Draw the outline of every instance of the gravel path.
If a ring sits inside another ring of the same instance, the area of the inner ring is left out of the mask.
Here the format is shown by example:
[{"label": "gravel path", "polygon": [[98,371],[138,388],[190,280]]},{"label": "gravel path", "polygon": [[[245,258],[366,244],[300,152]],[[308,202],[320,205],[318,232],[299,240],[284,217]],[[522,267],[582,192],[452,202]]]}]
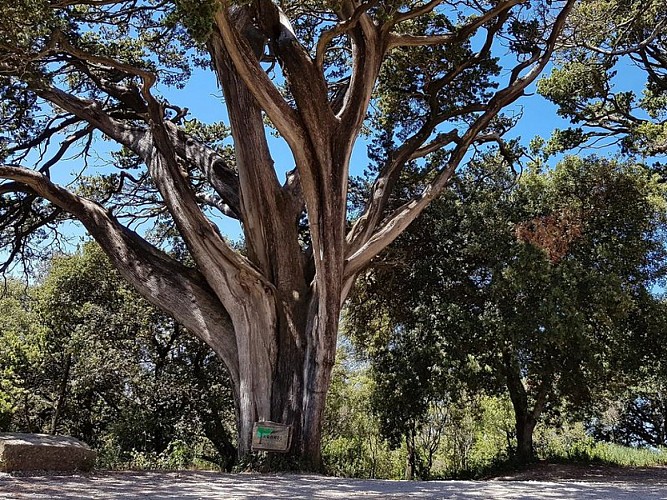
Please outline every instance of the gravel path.
[{"label": "gravel path", "polygon": [[0,499],[61,500],[153,500],[288,499],[406,499],[533,499],[537,500],[564,499],[586,500],[591,499],[619,500],[642,499],[667,499],[667,481],[611,481],[607,482],[585,481],[447,481],[417,482],[343,479],[309,475],[276,475],[226,474],[199,472],[160,473],[154,472],[108,472],[87,475],[18,477],[0,473]]}]

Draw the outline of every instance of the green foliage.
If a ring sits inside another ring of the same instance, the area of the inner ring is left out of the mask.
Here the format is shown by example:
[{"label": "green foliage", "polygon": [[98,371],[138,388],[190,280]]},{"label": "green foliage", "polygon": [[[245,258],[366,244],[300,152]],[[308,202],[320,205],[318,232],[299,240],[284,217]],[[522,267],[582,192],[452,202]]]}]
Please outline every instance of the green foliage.
[{"label": "green foliage", "polygon": [[[665,6],[662,0],[637,1],[613,0],[594,0],[579,3],[570,17],[566,43],[562,47],[551,75],[539,82],[538,92],[559,106],[558,113],[581,127],[555,133],[550,142],[554,151],[572,148],[587,144],[599,144],[602,138],[607,144],[618,142],[625,153],[647,156],[662,155],[667,151],[667,132],[665,128],[667,65],[663,56],[667,41],[665,30]],[[631,88],[623,78],[629,69],[638,67],[643,70],[646,80],[640,92],[635,84]]]},{"label": "green foliage", "polygon": [[9,281],[6,286],[3,294],[0,298],[0,311],[2,311],[2,321],[0,321],[0,431],[8,430],[11,422],[22,409],[32,398],[30,387],[34,380],[28,374],[38,366],[44,349],[45,329],[41,327],[37,318],[27,307],[30,300],[24,287],[19,282]]},{"label": "green foliage", "polygon": [[[663,333],[649,325],[652,304],[651,287],[665,277],[664,247],[661,230],[665,219],[664,188],[658,177],[645,167],[594,158],[584,159],[569,157],[554,169],[543,173],[536,165],[515,183],[510,173],[493,160],[473,166],[455,181],[452,191],[433,205],[361,281],[347,317],[351,333],[368,354],[377,388],[372,403],[380,418],[382,432],[396,442],[419,427],[433,402],[454,399],[464,385],[474,392],[484,388],[492,394],[509,390],[517,416],[531,412],[538,418],[544,412],[558,412],[564,399],[569,413],[586,406],[604,390],[625,384],[651,350],[645,339]],[[378,317],[383,319],[380,332],[367,329],[369,324],[377,327]],[[413,259],[414,248],[419,248],[420,259]]]},{"label": "green foliage", "polygon": [[594,463],[630,467],[641,467],[662,466],[667,465],[667,452],[664,448],[660,449],[637,448],[602,442],[595,442],[590,439],[577,444],[562,454],[558,454],[548,457],[552,460],[562,460],[570,462],[577,462]]},{"label": "green foliage", "polygon": [[373,391],[373,382],[364,369],[353,370],[346,365],[350,362],[344,350],[339,349],[336,363],[332,377],[331,387],[327,397],[326,415],[324,420],[322,453],[325,470],[332,475],[347,477],[378,478],[402,478],[403,461],[400,453],[390,451],[387,442],[380,436],[377,420],[372,414],[369,402]]},{"label": "green foliage", "polygon": [[4,298],[0,331],[0,355],[8,375],[3,377],[2,396],[4,415],[11,409],[4,428],[32,432],[60,432],[76,436],[100,450],[100,464],[107,467],[134,463],[133,467],[189,467],[205,459],[229,470],[236,457],[232,434],[235,423],[232,395],[226,372],[213,352],[201,342],[191,337],[179,326],[137,296],[111,267],[101,250],[95,244],[86,244],[78,255],[55,257],[41,283],[30,288],[21,303],[16,285],[9,289],[14,293]]},{"label": "green foliage", "polygon": [[221,2],[218,0],[175,0],[176,9],[173,14],[174,18],[179,20],[187,29],[189,33],[195,41],[203,44],[209,37],[212,31],[214,14],[220,8]]},{"label": "green foliage", "polygon": [[471,453],[470,460],[471,468],[479,470],[485,468],[501,459],[505,459],[509,456],[514,435],[514,416],[511,401],[506,397],[495,397],[483,396],[480,401],[481,415],[475,428],[475,443]]},{"label": "green foliage", "polygon": [[[664,355],[658,355],[655,361],[647,361],[639,372],[634,384],[621,393],[611,394],[597,409],[590,418],[590,426],[594,437],[599,440],[610,442],[627,446],[645,446],[658,448],[667,446],[667,406],[664,367]],[[661,303],[661,314],[665,314],[665,304]],[[662,317],[660,329],[664,329],[664,316]]]},{"label": "green foliage", "polygon": [[128,451],[123,451],[119,445],[115,443],[113,435],[108,435],[106,440],[98,450],[97,468],[113,470],[220,470],[220,465],[200,457],[209,457],[216,452],[212,447],[210,441],[203,439],[193,441],[189,438],[188,442],[178,439],[171,441],[165,450],[159,453],[152,451],[139,451],[135,449]]}]

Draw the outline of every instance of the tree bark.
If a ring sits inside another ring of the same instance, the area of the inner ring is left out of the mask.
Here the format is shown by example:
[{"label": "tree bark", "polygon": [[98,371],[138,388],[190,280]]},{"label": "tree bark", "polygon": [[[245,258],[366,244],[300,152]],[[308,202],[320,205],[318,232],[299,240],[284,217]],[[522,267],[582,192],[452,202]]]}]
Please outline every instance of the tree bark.
[{"label": "tree bark", "polygon": [[504,351],[503,356],[505,364],[507,387],[513,407],[515,416],[515,426],[517,445],[515,456],[520,463],[531,463],[535,458],[533,440],[534,429],[543,412],[548,396],[550,385],[550,374],[544,374],[543,379],[534,397],[534,401],[532,411],[529,407],[528,394],[521,377],[521,373],[519,365],[510,353]]},{"label": "tree bark", "polygon": [[533,434],[537,421],[528,412],[518,411],[515,410],[516,421],[515,425],[517,441],[516,456],[517,460],[521,463],[529,463],[533,461],[535,457],[534,453],[533,438]]},{"label": "tree bark", "polygon": [[57,431],[57,428],[62,410],[65,404],[67,393],[67,389],[71,367],[72,359],[72,353],[67,353],[63,369],[63,373],[59,390],[56,407],[55,408],[51,423],[50,434],[55,435]]},{"label": "tree bark", "polygon": [[416,475],[417,465],[417,453],[415,439],[415,431],[414,426],[409,429],[406,435],[406,444],[407,452],[405,474],[405,480],[414,480]]}]

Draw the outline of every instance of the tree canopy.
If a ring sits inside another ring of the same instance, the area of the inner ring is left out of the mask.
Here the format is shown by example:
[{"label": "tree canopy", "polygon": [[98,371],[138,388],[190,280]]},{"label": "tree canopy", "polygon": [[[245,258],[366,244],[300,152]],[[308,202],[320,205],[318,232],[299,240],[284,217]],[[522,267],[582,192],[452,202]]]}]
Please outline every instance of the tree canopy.
[{"label": "tree canopy", "polygon": [[209,458],[228,470],[236,459],[233,432],[234,410],[231,389],[223,364],[206,345],[189,335],[171,319],[149,305],[127,286],[95,243],[88,243],[76,255],[55,257],[39,283],[27,288],[12,284],[12,293],[4,299],[0,327],[0,354],[5,375],[0,392],[1,409],[0,430],[73,434],[98,449],[103,463],[107,460],[128,461],[131,453],[164,454],[180,440],[194,441],[208,438]]},{"label": "tree canopy", "polygon": [[[540,93],[559,106],[559,114],[572,121],[573,126],[556,132],[552,140],[552,146],[555,150],[572,148],[584,145],[597,147],[618,142],[625,153],[647,156],[663,156],[667,151],[666,93],[667,89],[667,60],[665,56],[667,45],[667,23],[664,0],[653,0],[645,2],[607,0],[594,0],[579,4],[569,19],[554,68],[549,77],[541,80],[538,87]],[[643,85],[635,82],[645,78]]]},{"label": "tree canopy", "polygon": [[[649,359],[659,359],[656,346],[665,336],[655,313],[657,298],[652,296],[652,286],[664,281],[666,271],[663,233],[666,213],[664,191],[660,178],[645,167],[602,159],[569,157],[552,170],[543,171],[537,166],[517,179],[492,158],[466,169],[456,180],[452,190],[431,206],[366,275],[355,301],[351,304],[350,324],[361,345],[368,345],[377,380],[376,410],[382,414],[386,432],[400,433],[427,414],[431,402],[456,396],[458,386],[509,393],[515,410],[518,453],[525,460],[532,454],[532,431],[543,413],[551,408],[557,411],[565,400],[572,412],[614,386],[625,387]],[[416,248],[424,258],[412,258]]]}]

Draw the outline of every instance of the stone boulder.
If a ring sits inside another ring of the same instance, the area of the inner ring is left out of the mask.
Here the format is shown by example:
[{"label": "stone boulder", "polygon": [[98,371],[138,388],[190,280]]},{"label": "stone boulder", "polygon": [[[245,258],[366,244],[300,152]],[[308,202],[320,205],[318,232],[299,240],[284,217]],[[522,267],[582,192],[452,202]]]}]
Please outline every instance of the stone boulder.
[{"label": "stone boulder", "polygon": [[72,437],[40,434],[10,433],[0,433],[0,471],[8,472],[13,471],[32,471],[36,470],[53,471],[88,471],[95,465],[96,453],[88,445]]}]

